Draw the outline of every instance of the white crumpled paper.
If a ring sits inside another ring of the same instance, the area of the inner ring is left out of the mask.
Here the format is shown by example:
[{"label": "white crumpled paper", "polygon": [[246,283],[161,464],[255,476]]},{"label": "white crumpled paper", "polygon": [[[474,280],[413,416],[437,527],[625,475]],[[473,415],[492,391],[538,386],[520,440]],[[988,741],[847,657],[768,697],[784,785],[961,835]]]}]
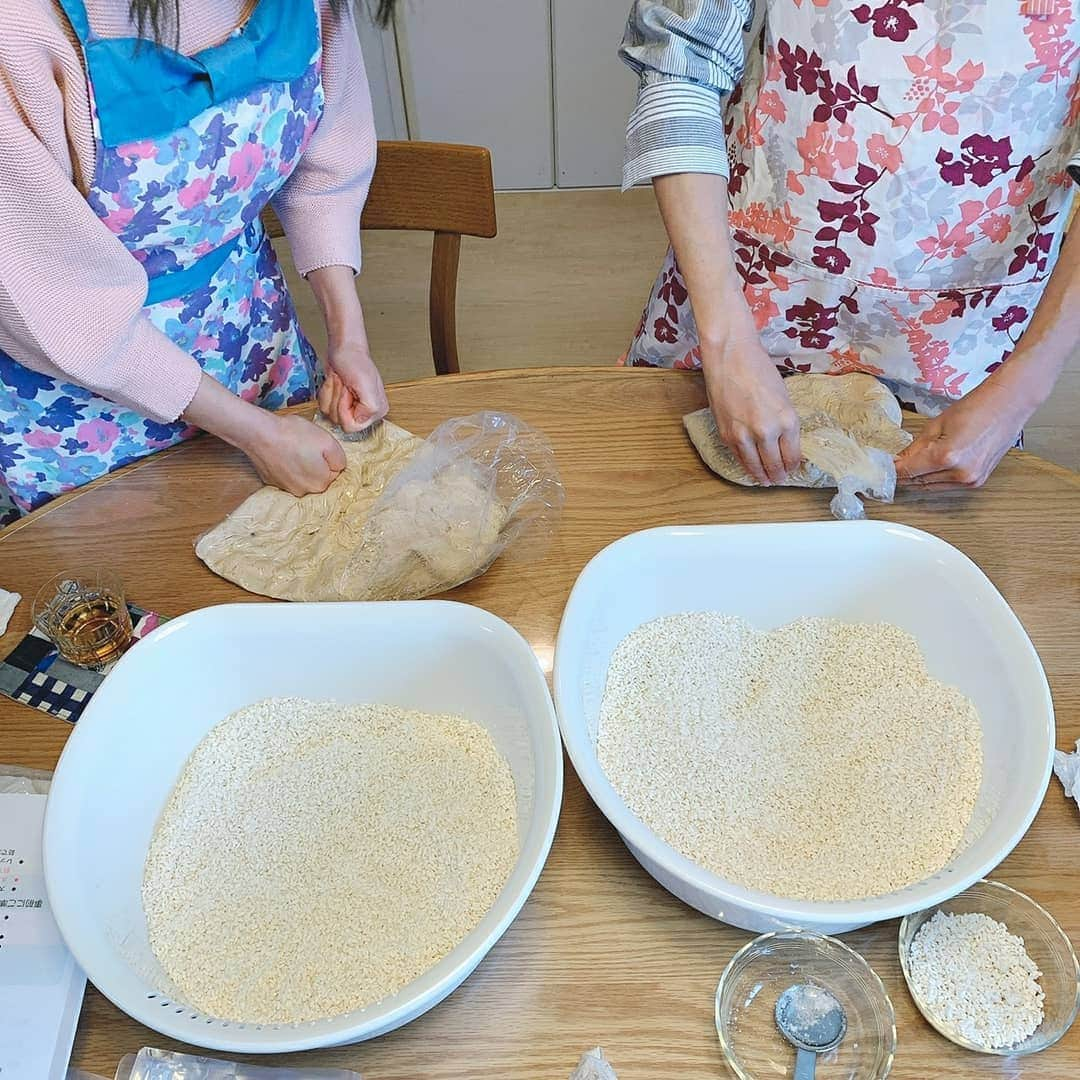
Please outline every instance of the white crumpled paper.
[{"label": "white crumpled paper", "polygon": [[6,591],[0,587],[0,634],[5,633],[11,616],[21,600],[21,595],[17,593]]},{"label": "white crumpled paper", "polygon": [[571,1075],[570,1080],[618,1080],[615,1071],[604,1055],[602,1050],[598,1047],[583,1055],[576,1069]]},{"label": "white crumpled paper", "polygon": [[1055,773],[1063,786],[1066,796],[1075,799],[1080,809],[1080,739],[1077,743],[1077,750],[1071,753],[1055,750],[1053,768]]}]

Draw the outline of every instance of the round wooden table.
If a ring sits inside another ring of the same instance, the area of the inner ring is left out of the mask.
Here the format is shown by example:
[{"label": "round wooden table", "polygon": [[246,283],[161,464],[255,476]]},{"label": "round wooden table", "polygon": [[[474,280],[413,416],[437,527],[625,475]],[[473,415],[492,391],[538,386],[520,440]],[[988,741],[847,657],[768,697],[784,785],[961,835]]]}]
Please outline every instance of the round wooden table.
[{"label": "round wooden table", "polygon": [[[409,1026],[367,1044],[276,1059],[281,1063],[351,1067],[373,1080],[564,1080],[584,1050],[602,1043],[623,1080],[704,1080],[725,1075],[713,1023],[713,995],[723,967],[749,935],[701,916],[664,891],[637,865],[568,768],[562,819],[546,869],[518,919],[470,979],[445,1002]],[[510,411],[544,431],[556,449],[566,491],[566,508],[559,532],[541,562],[495,568],[454,595],[509,620],[529,641],[548,671],[563,604],[580,569],[599,549],[628,532],[664,524],[826,519],[828,492],[740,490],[710,475],[688,444],[679,418],[705,402],[699,378],[671,372],[563,369],[444,377],[390,388],[393,420],[422,435],[444,419],[488,408]],[[0,585],[30,597],[52,573],[101,564],[121,574],[132,600],[169,616],[223,601],[258,600],[211,574],[194,556],[193,541],[257,487],[257,479],[239,453],[208,437],[139,464],[56,502],[0,534]],[[1080,730],[1080,477],[1029,455],[1011,452],[983,492],[902,498],[889,508],[870,503],[870,516],[906,523],[937,534],[971,556],[994,581],[1028,629],[1047,669],[1057,709],[1058,745],[1071,750]],[[1014,1061],[964,1052],[941,1038],[919,1016],[905,990],[896,955],[897,923],[890,922],[853,933],[845,939],[871,961],[893,998],[899,1035],[894,1078],[1003,1076],[1060,1080],[1080,1069],[1080,1025],[1044,1054]],[[1080,944],[1080,815],[1055,778],[1030,833],[994,875],[1040,900]],[[94,990],[88,988],[72,1064],[111,1078],[121,1056],[145,1045],[168,1047],[170,1041],[128,1019]],[[0,759],[27,767],[52,768],[69,732],[66,723],[0,698]],[[0,648],[4,655],[29,628],[29,602],[22,603]]]}]

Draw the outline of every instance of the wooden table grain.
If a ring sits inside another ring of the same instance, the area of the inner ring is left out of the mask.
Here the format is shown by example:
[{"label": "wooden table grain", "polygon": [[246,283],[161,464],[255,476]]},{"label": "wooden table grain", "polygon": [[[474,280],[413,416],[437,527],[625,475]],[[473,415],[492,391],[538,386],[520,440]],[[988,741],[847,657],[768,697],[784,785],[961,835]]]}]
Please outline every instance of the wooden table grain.
[{"label": "wooden table grain", "polygon": [[[635,862],[567,766],[563,813],[547,867],[518,919],[470,979],[445,1002],[409,1026],[366,1044],[269,1060],[296,1065],[349,1067],[371,1080],[562,1080],[583,1050],[603,1044],[624,1080],[705,1080],[726,1075],[713,1026],[713,994],[724,965],[749,936],[698,914],[664,891]],[[628,532],[662,524],[812,520],[827,517],[828,493],[789,490],[743,491],[708,474],[685,439],[679,418],[705,401],[698,377],[671,372],[563,369],[445,377],[391,387],[393,420],[422,435],[448,417],[490,408],[510,411],[547,433],[556,450],[568,498],[561,527],[542,561],[502,566],[453,594],[505,618],[526,637],[549,672],[561,609],[578,572],[599,549]],[[64,498],[0,534],[0,585],[29,597],[55,571],[105,565],[122,575],[132,600],[166,614],[252,597],[208,572],[194,556],[193,541],[258,485],[241,455],[208,437],[144,462]],[[1029,455],[1012,452],[980,493],[906,496],[888,508],[871,503],[871,515],[932,531],[971,556],[989,575],[1023,621],[1042,657],[1054,693],[1059,747],[1071,749],[1080,730],[1080,477]],[[1080,1025],[1043,1055],[1013,1060],[968,1054],[942,1039],[924,1023],[906,994],[896,956],[896,922],[888,922],[846,936],[879,972],[896,1008],[899,1041],[893,1076],[901,1080],[986,1076],[1059,1080],[1080,1072]],[[993,876],[1035,896],[1080,943],[1080,816],[1055,779],[1030,833]],[[144,1045],[171,1046],[171,1042],[130,1020],[94,990],[88,988],[72,1064],[110,1078],[121,1056]],[[0,760],[51,769],[70,730],[65,723],[0,698]],[[29,627],[29,603],[22,604],[0,646],[4,654]]]}]

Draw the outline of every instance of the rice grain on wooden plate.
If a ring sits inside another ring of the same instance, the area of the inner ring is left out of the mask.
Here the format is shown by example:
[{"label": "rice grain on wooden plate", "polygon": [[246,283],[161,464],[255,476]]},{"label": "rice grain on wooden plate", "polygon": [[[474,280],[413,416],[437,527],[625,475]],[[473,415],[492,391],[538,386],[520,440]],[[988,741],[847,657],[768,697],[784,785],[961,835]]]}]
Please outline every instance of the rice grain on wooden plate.
[{"label": "rice grain on wooden plate", "polygon": [[981,726],[974,706],[962,693],[929,677],[917,642],[908,633],[888,624],[849,624],[827,619],[803,619],[770,633],[759,632],[742,619],[717,613],[690,613],[661,618],[642,625],[619,644],[612,657],[601,708],[597,750],[601,767],[632,811],[659,836],[690,860],[737,884],[786,898],[813,901],[855,900],[880,895],[927,878],[948,863],[971,821],[982,778]]},{"label": "rice grain on wooden plate", "polygon": [[153,953],[187,1004],[221,1020],[260,1024],[302,1022],[347,1013],[393,994],[434,965],[463,939],[489,910],[515,865],[519,850],[514,777],[484,728],[460,717],[413,712],[384,705],[350,706],[276,698],[239,710],[211,730],[187,761],[154,834],[144,870],[143,901]]}]

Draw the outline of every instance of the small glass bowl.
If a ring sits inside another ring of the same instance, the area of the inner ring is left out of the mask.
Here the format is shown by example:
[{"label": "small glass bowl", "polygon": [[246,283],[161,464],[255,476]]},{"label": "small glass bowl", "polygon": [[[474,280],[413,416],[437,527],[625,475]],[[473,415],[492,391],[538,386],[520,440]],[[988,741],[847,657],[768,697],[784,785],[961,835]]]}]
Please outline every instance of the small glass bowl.
[{"label": "small glass bowl", "polygon": [[848,1019],[845,1037],[836,1049],[818,1057],[818,1075],[833,1080],[883,1080],[891,1071],[896,1044],[894,1008],[878,976],[862,956],[834,938],[798,930],[770,932],[752,940],[733,956],[719,981],[715,1001],[715,1019],[719,1039],[726,1063],[740,1080],[774,1080],[794,1076],[796,1051],[777,1030],[774,1008],[781,993],[795,983],[811,983],[829,990],[840,1002]]},{"label": "small glass bowl", "polygon": [[[1043,1050],[1057,1042],[1069,1030],[1080,1008],[1080,968],[1072,944],[1055,919],[1042,907],[1028,896],[999,882],[983,879],[952,899],[934,907],[910,914],[901,921],[899,932],[899,959],[909,993],[925,1019],[947,1039],[968,1050],[1002,1056],[1023,1056]],[[909,964],[910,945],[921,926],[939,910],[949,914],[982,913],[1004,924],[1011,933],[1023,939],[1026,951],[1043,973],[1039,981],[1045,994],[1043,1023],[1027,1040],[1013,1047],[993,1048],[972,1042],[935,1014],[913,986]]]}]

